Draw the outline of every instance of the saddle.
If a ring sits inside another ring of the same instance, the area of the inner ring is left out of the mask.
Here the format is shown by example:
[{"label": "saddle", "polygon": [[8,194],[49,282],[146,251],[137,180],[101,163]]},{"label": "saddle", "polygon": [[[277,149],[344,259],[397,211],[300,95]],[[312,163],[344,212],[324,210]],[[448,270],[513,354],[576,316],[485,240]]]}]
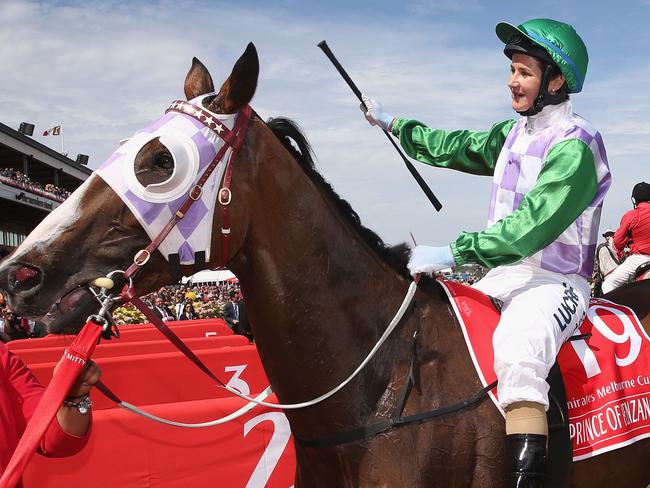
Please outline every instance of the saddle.
[{"label": "saddle", "polygon": [[650,262],[642,264],[638,267],[637,268],[634,275],[634,281],[637,281],[650,278]]},{"label": "saddle", "polygon": [[[592,298],[585,319],[574,337],[562,347],[547,380],[550,386],[550,407],[548,412],[549,438],[548,486],[559,487],[567,486],[571,473],[571,460],[580,461],[630,444],[650,436],[650,339],[632,309],[605,299]],[[493,333],[499,321],[500,304],[477,290],[439,277],[438,282],[445,292],[456,315],[481,382],[485,385],[497,380],[494,370],[494,352],[491,346]],[[490,397],[501,412],[495,392],[491,391]]]}]

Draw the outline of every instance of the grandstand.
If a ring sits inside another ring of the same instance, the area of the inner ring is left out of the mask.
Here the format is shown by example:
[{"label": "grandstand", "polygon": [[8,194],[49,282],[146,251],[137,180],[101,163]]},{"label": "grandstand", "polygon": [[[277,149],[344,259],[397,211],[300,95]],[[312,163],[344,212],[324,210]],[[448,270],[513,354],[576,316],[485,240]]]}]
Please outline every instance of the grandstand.
[{"label": "grandstand", "polygon": [[74,191],[93,172],[80,162],[87,162],[87,157],[78,156],[79,163],[36,141],[21,131],[13,129],[0,122],[0,258],[12,251],[36,226],[47,214],[60,205],[69,192]]}]

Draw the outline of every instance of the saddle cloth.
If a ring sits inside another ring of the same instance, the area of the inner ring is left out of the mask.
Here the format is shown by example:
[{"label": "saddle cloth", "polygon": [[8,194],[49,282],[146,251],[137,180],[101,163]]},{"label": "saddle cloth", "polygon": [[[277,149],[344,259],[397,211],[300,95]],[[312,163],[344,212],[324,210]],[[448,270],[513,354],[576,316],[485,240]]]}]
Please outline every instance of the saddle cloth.
[{"label": "saddle cloth", "polygon": [[[569,431],[572,443],[574,462],[629,445],[650,436],[650,339],[632,309],[603,299],[592,299],[586,318],[575,335],[584,335],[564,344],[557,358],[565,385],[569,417]],[[468,286],[437,278],[447,294],[461,326],[471,357],[484,387],[497,379],[493,369],[494,359],[492,336],[499,320],[499,314],[488,296]],[[499,410],[496,394],[494,389],[489,395]]]}]

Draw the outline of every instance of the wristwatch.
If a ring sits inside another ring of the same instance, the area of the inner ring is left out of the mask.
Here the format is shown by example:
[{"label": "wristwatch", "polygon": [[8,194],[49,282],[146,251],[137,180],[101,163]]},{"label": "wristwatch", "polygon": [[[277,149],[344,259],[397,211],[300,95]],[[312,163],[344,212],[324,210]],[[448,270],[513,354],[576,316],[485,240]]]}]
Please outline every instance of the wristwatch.
[{"label": "wristwatch", "polygon": [[67,397],[69,398],[64,399],[63,404],[67,406],[75,408],[83,415],[87,414],[90,410],[93,404],[88,394],[86,394],[80,397],[74,398]]}]

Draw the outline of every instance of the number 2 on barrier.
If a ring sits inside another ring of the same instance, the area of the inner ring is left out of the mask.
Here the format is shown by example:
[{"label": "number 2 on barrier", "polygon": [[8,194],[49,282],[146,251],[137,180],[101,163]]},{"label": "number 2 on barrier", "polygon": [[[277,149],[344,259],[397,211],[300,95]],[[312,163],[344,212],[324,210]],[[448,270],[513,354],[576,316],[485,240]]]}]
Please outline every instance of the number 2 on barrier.
[{"label": "number 2 on barrier", "polygon": [[247,421],[244,425],[244,438],[248,435],[252,429],[262,422],[267,421],[273,422],[274,428],[271,439],[262,456],[258,462],[245,488],[264,488],[271,476],[282,455],[291,435],[289,423],[283,412],[268,412],[257,416]]},{"label": "number 2 on barrier", "polygon": [[[624,344],[629,342],[630,346],[628,354],[622,358],[615,356],[617,366],[623,367],[632,364],[637,358],[641,349],[642,343],[642,338],[638,331],[636,326],[625,313],[615,308],[601,305],[594,305],[589,308],[587,315],[596,330],[606,339],[617,344]],[[570,342],[576,353],[580,359],[585,369],[586,376],[590,378],[595,376],[601,372],[601,370],[594,353],[589,347],[587,343],[583,338],[579,340]],[[597,312],[597,310],[604,310],[607,314],[616,316],[623,326],[623,332],[619,334],[612,330]]]}]

